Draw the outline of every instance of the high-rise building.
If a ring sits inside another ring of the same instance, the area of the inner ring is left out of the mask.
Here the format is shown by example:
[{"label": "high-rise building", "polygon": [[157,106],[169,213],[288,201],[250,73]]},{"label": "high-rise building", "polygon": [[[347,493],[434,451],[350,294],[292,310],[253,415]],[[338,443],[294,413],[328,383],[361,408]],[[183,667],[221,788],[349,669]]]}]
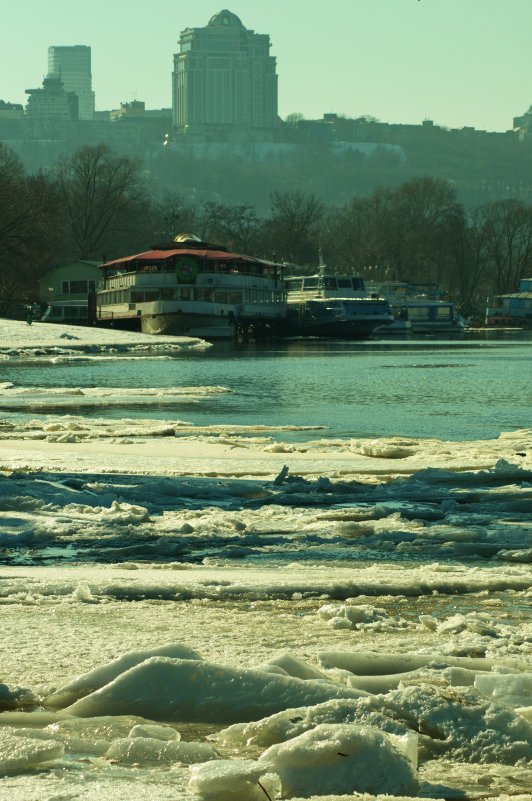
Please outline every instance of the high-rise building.
[{"label": "high-rise building", "polygon": [[93,119],[94,115],[95,100],[92,88],[91,61],[91,47],[83,45],[73,46],[49,46],[48,51],[48,75],[59,78],[63,84],[66,92],[75,92],[79,99],[79,119]]},{"label": "high-rise building", "polygon": [[222,10],[211,18],[207,26],[200,28],[188,28],[181,32],[179,53],[174,55],[173,90],[173,106],[174,124],[178,133],[196,134],[210,139],[228,136],[260,136],[271,132],[277,120],[277,89],[276,58],[270,55],[270,36],[246,29],[239,18],[229,10]]}]

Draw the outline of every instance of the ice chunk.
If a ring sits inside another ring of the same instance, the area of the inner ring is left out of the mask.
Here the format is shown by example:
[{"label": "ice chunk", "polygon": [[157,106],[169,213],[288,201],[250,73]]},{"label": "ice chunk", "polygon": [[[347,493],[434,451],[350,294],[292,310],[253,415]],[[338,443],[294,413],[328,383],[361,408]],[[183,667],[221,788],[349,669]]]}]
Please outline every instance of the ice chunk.
[{"label": "ice chunk", "polygon": [[136,736],[115,740],[105,754],[105,758],[125,764],[136,764],[140,765],[153,764],[165,765],[177,763],[186,764],[201,763],[216,759],[218,755],[212,746],[202,742],[183,742],[175,740],[164,740],[151,737]]},{"label": "ice chunk", "polygon": [[355,792],[416,794],[418,787],[416,768],[413,762],[417,748],[417,740],[414,734],[402,738],[389,735],[371,727],[351,724],[323,724],[289,741],[272,746],[263,753],[258,763],[269,764],[273,773],[277,773],[281,780],[284,797],[322,795],[329,793],[350,794]]},{"label": "ice chunk", "polygon": [[414,449],[396,444],[393,439],[389,440],[377,439],[379,440],[360,441],[352,440],[350,444],[350,450],[355,453],[374,458],[393,459],[403,459],[413,455],[417,452]]},{"label": "ice chunk", "polygon": [[277,776],[269,772],[269,767],[253,760],[237,759],[233,760],[221,760],[191,767],[191,776],[189,787],[203,801],[263,801],[267,798],[279,797],[281,787]]},{"label": "ice chunk", "polygon": [[145,723],[147,724],[137,724],[131,729],[128,735],[129,738],[135,738],[140,737],[147,738],[151,738],[164,741],[178,741],[181,739],[181,735],[177,730],[170,726],[151,724]]},{"label": "ice chunk", "polygon": [[131,736],[131,732],[137,726],[149,725],[143,719],[130,716],[105,716],[86,719],[70,718],[65,716],[50,723],[46,726],[45,733],[62,742],[67,753],[71,752],[88,754],[97,756],[105,754],[114,740]]},{"label": "ice chunk", "polygon": [[377,621],[386,619],[387,615],[384,609],[375,607],[369,604],[355,605],[345,605],[327,604],[322,606],[318,610],[318,615],[323,619],[327,620],[333,628],[355,628],[360,624],[369,624]]},{"label": "ice chunk", "polygon": [[362,723],[375,726],[391,733],[402,735],[409,733],[410,729],[407,725],[394,721],[375,712],[361,714],[355,701],[348,699],[339,699],[315,705],[288,709],[254,722],[235,724],[219,732],[217,738],[220,743],[232,745],[253,745],[265,747],[291,739],[321,724]]},{"label": "ice chunk", "polygon": [[373,715],[375,711],[397,722],[403,722],[411,729],[420,733],[420,755],[424,758],[440,757],[445,754],[459,761],[476,763],[493,762],[504,764],[515,764],[520,760],[532,760],[532,727],[524,718],[509,708],[485,699],[472,687],[438,687],[426,684],[422,686],[406,685],[385,695],[373,696],[355,702],[357,715],[360,721],[369,713]]},{"label": "ice chunk", "polygon": [[81,602],[88,603],[97,603],[97,599],[93,596],[91,590],[89,586],[86,582],[80,582],[76,588],[73,593],[73,598]]},{"label": "ice chunk", "polygon": [[0,729],[0,772],[15,772],[33,767],[42,763],[60,759],[64,753],[64,748],[62,743],[54,739],[50,735],[31,729],[10,729],[5,727]]},{"label": "ice chunk", "polygon": [[[91,693],[109,683],[118,676],[132,667],[154,656],[165,656],[185,659],[200,660],[201,656],[186,646],[179,644],[169,644],[155,648],[129,652],[110,662],[81,675],[68,684],[57,690],[45,699],[45,705],[56,708],[62,708],[70,705],[80,698]],[[108,710],[102,709],[102,714],[106,714]]]},{"label": "ice chunk", "polygon": [[29,689],[18,687],[11,687],[5,684],[0,683],[0,711],[10,710],[35,705],[37,700],[33,693]]},{"label": "ice chunk", "polygon": [[474,686],[484,697],[491,698],[495,701],[511,707],[522,707],[529,706],[532,702],[532,673],[523,673],[521,674],[490,674],[478,675],[475,679]]},{"label": "ice chunk", "polygon": [[386,654],[369,652],[359,653],[344,651],[319,652],[318,658],[324,668],[340,668],[362,676],[373,675],[383,675],[410,671],[426,666],[435,666],[444,667],[453,666],[462,667],[476,671],[489,671],[495,663],[491,660],[482,658],[457,657],[439,653],[427,654],[408,653],[404,654]]},{"label": "ice chunk", "polygon": [[355,675],[350,676],[348,680],[349,686],[374,694],[382,694],[396,688],[402,683],[408,683],[425,681],[431,684],[431,677],[424,668],[413,671],[408,671],[403,673],[393,674],[361,676]]},{"label": "ice chunk", "polygon": [[283,672],[293,677],[305,680],[315,679],[316,680],[330,680],[328,676],[323,672],[309,664],[297,658],[288,652],[284,652],[265,663],[261,668],[269,671],[273,667],[281,668]]},{"label": "ice chunk", "polygon": [[521,716],[526,720],[532,724],[532,705],[525,707],[519,707],[514,710]]},{"label": "ice chunk", "polygon": [[256,719],[293,706],[314,704],[335,698],[359,698],[367,693],[329,682],[306,680],[249,669],[236,669],[215,664],[198,661],[153,657],[130,669],[99,690],[77,701],[67,711],[80,717],[89,717],[100,714],[138,714],[155,720],[230,723]]}]

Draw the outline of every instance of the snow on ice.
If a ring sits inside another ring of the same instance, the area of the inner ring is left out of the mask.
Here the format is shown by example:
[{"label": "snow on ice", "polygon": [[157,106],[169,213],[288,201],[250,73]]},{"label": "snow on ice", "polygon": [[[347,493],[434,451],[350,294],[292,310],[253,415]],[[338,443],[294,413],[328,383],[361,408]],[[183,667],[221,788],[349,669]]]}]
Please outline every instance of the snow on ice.
[{"label": "snow on ice", "polygon": [[[298,427],[198,425],[185,421],[83,417],[83,411],[98,404],[127,405],[121,388],[26,388],[0,383],[0,399],[17,418],[0,417],[0,597],[3,647],[0,652],[0,800],[47,801],[60,798],[119,801],[254,801],[268,799],[403,801],[407,798],[530,801],[532,784],[532,589],[531,558],[532,462],[529,430],[508,432],[491,441],[445,442],[435,439],[324,439],[307,427],[305,441],[292,439]],[[41,325],[6,329],[4,320],[3,360],[137,358],[147,349],[165,359],[174,348],[203,348],[206,343]],[[204,401],[226,391],[221,387],[193,387],[183,390],[135,390],[140,405]]]}]

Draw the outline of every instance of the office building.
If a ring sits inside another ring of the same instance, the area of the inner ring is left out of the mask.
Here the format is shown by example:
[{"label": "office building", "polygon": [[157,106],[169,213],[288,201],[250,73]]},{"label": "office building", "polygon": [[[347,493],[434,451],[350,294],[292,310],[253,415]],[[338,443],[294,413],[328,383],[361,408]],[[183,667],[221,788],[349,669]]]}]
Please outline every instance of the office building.
[{"label": "office building", "polygon": [[63,84],[66,92],[75,92],[79,99],[79,118],[83,120],[90,120],[94,118],[94,111],[95,101],[92,89],[91,60],[91,47],[82,45],[73,46],[49,46],[48,51],[48,76],[58,77]]},{"label": "office building", "polygon": [[180,53],[174,55],[173,90],[173,115],[176,133],[193,135],[209,140],[243,138],[258,139],[270,136],[277,120],[277,89],[276,58],[270,55],[270,36],[246,29],[239,18],[229,10],[222,10],[211,18],[207,26],[200,28],[188,28],[180,33]]}]

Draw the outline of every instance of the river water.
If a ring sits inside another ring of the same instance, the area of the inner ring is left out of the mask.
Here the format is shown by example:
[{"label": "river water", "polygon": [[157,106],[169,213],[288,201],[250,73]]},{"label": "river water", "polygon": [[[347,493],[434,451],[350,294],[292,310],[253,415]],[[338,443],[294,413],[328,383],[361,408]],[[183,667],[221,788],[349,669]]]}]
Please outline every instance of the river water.
[{"label": "river water", "polygon": [[[222,386],[228,391],[197,401],[154,396],[150,402],[139,404],[135,398],[117,407],[104,402],[80,413],[93,416],[140,417],[190,421],[195,424],[225,424],[325,426],[324,437],[363,437],[404,436],[433,437],[449,440],[470,440],[496,437],[501,432],[530,426],[532,417],[532,339],[494,337],[445,341],[432,339],[350,342],[309,340],[259,345],[216,344],[206,352],[186,353],[170,358],[127,359],[115,360],[96,358],[89,362],[66,362],[4,367],[1,378],[23,387],[48,387],[157,388],[205,386]],[[292,438],[315,437],[316,432],[293,432]],[[71,398],[71,413],[76,414],[76,397]],[[12,412],[24,414],[20,408]]]}]

